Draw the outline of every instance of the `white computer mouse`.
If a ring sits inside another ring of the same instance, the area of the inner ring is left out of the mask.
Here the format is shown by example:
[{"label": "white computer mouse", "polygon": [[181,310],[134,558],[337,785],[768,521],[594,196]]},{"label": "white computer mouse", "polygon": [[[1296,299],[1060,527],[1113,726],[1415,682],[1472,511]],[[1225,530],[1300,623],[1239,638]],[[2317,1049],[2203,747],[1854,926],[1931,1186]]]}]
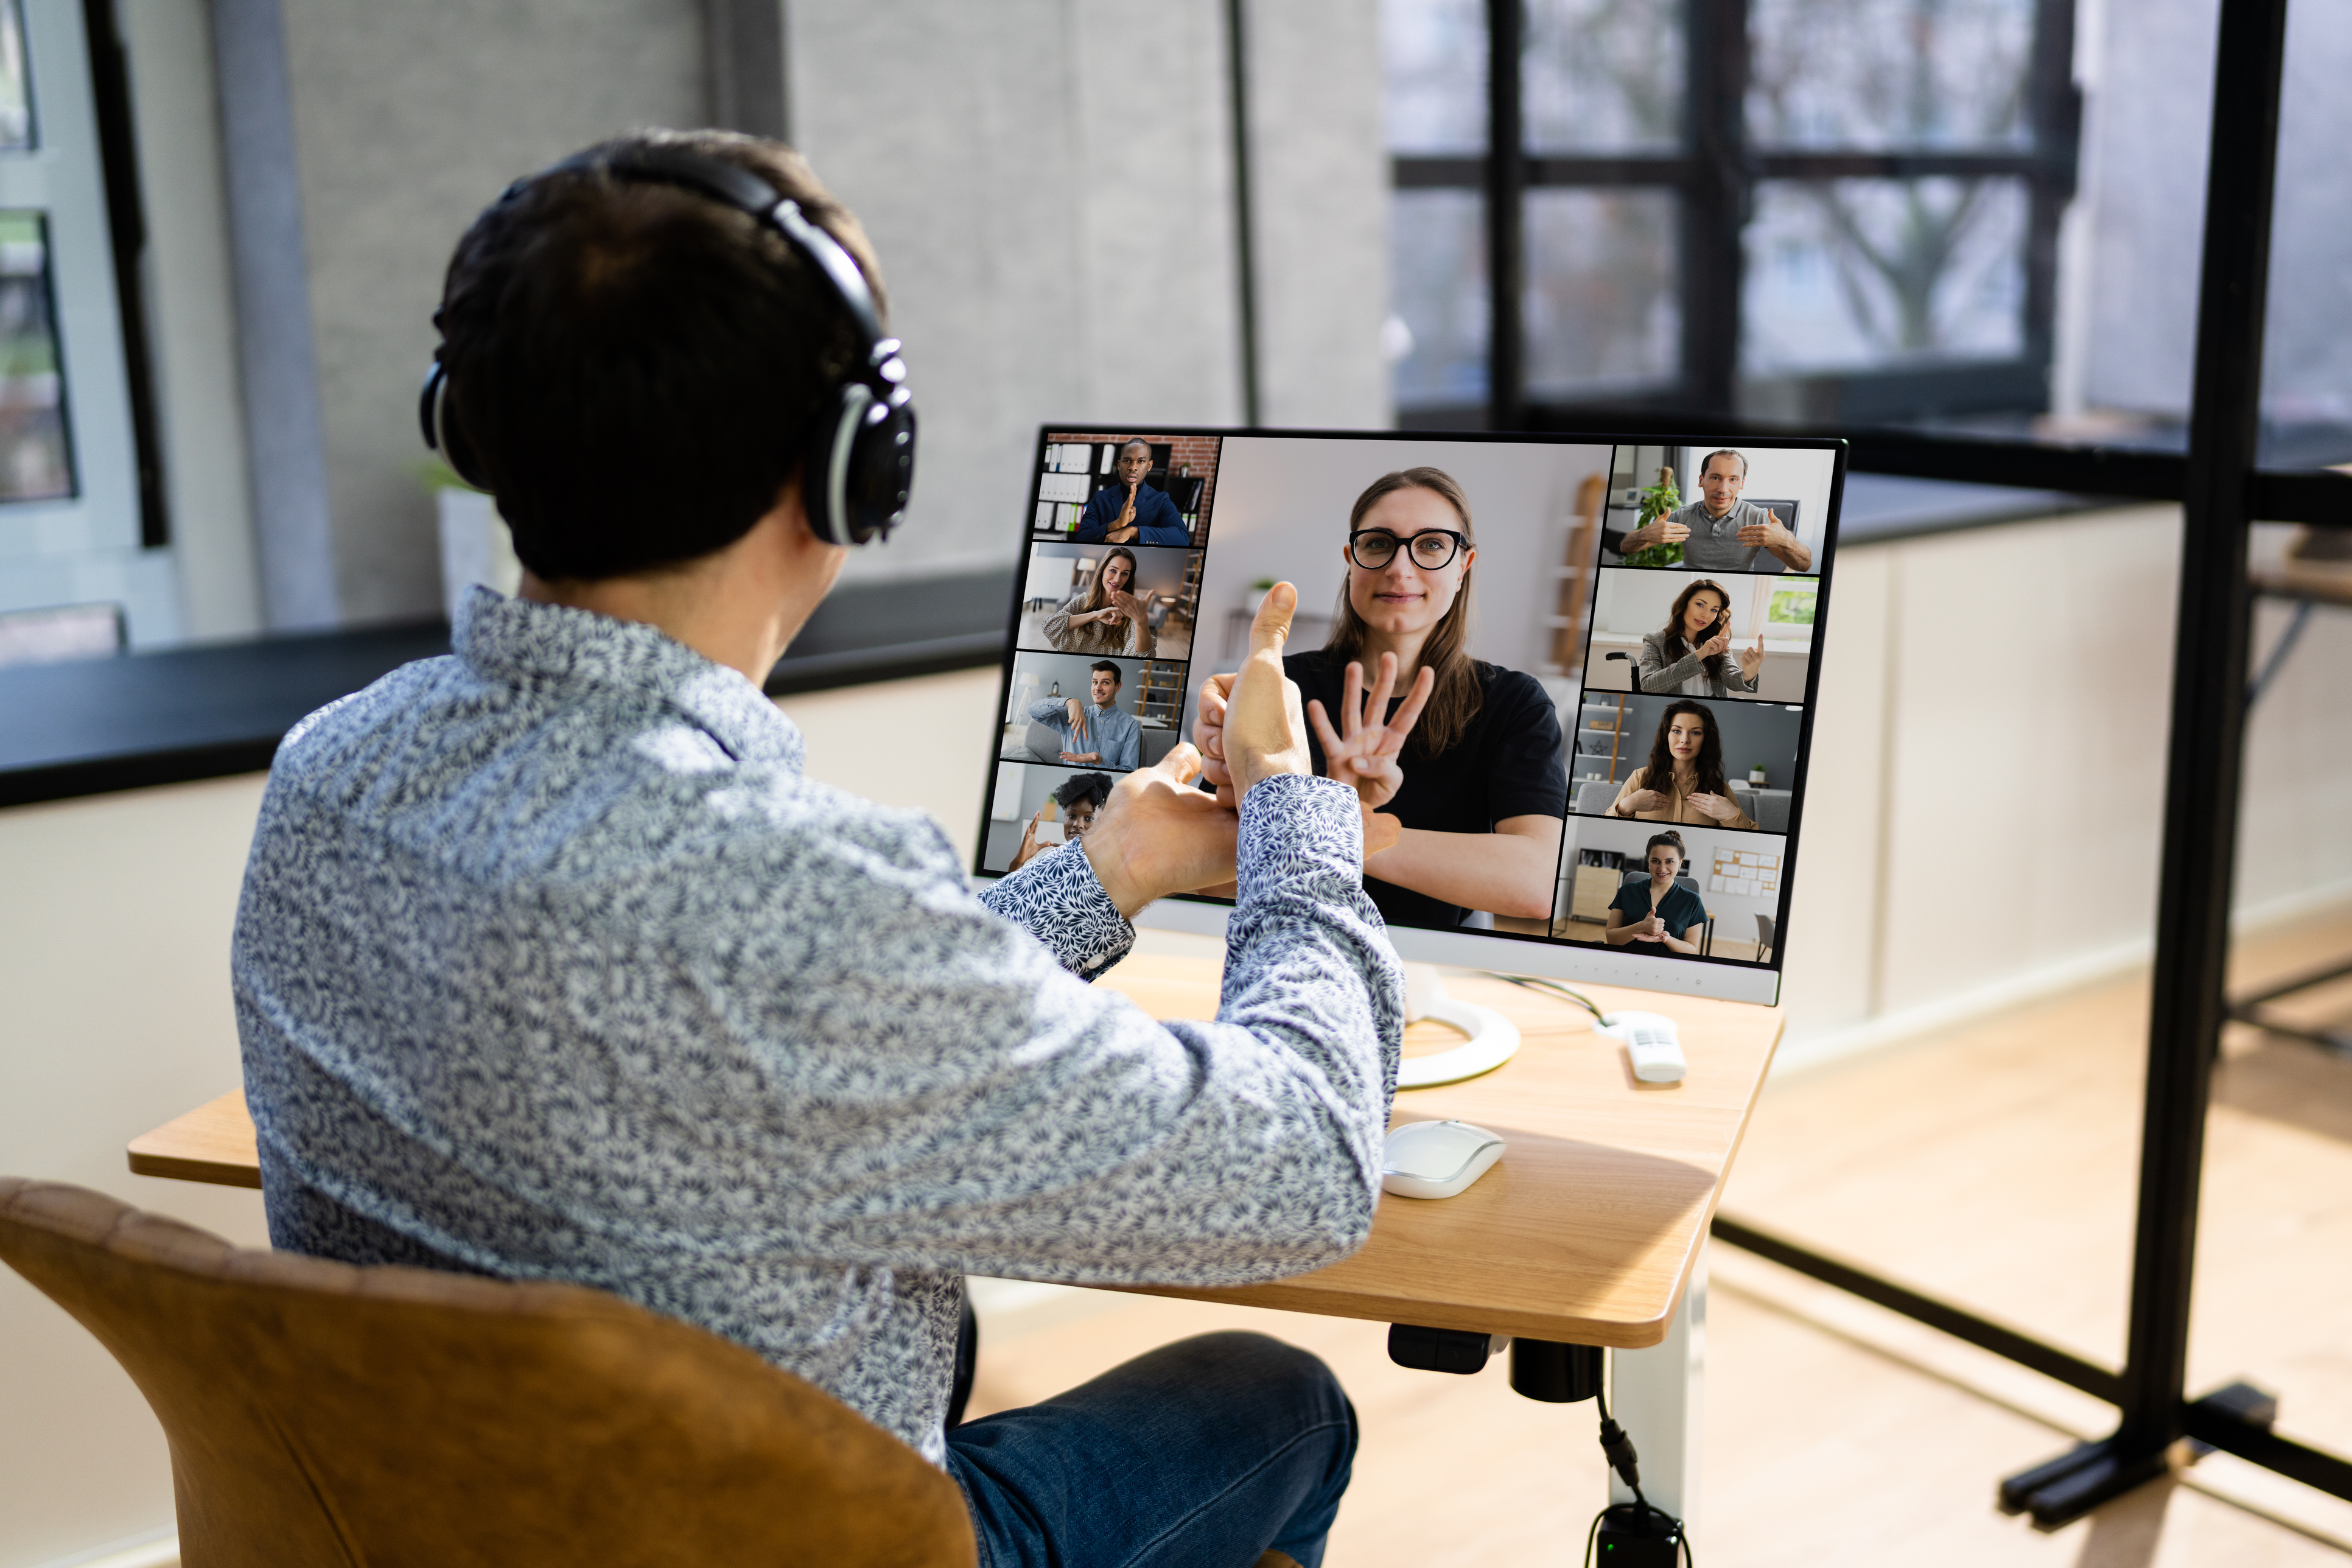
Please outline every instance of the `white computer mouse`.
[{"label": "white computer mouse", "polygon": [[1390,1131],[1385,1142],[1382,1189],[1402,1196],[1426,1199],[1448,1198],[1467,1189],[1497,1163],[1506,1150],[1505,1141],[1490,1131],[1456,1120],[1407,1123]]},{"label": "white computer mouse", "polygon": [[1679,1044],[1678,1027],[1671,1018],[1649,1012],[1620,1011],[1604,1016],[1595,1031],[1625,1041],[1636,1080],[1652,1083],[1679,1082],[1686,1074],[1686,1063]]}]

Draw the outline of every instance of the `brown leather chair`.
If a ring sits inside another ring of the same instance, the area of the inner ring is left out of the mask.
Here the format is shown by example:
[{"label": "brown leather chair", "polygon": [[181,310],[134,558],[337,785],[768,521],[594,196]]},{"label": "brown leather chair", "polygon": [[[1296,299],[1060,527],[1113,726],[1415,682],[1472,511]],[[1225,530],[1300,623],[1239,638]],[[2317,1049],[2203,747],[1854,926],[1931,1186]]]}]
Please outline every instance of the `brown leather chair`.
[{"label": "brown leather chair", "polygon": [[0,1177],[0,1257],[91,1331],[138,1384],[170,1440],[184,1568],[535,1568],[972,1564],[976,1550],[960,1489],[908,1447],[819,1390],[730,1342],[587,1288],[507,1282],[403,1268],[361,1268],[233,1246],[217,1237],[75,1186]]}]

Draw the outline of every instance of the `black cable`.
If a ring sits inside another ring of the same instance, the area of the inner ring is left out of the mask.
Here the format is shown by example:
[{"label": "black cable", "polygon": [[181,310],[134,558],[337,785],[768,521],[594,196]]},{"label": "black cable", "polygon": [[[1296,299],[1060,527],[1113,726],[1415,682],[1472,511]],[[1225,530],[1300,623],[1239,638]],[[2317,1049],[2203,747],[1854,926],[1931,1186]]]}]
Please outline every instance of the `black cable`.
[{"label": "black cable", "polygon": [[[1696,1568],[1687,1530],[1683,1521],[1648,1500],[1639,1482],[1638,1455],[1628,1434],[1610,1415],[1604,1391],[1596,1387],[1595,1393],[1600,1420],[1600,1439],[1609,1468],[1633,1492],[1635,1518],[1653,1515],[1671,1527],[1686,1568]],[[1600,1524],[1613,1510],[1629,1505],[1614,1504],[1596,1515],[1588,1535],[1585,1568],[1591,1568],[1593,1548]]]},{"label": "black cable", "polygon": [[1563,984],[1546,978],[1490,971],[1498,978],[1520,987],[1544,992],[1558,998],[1572,1001],[1591,1014],[1597,1022],[1605,1021],[1605,1016],[1598,1006],[1581,994]]}]

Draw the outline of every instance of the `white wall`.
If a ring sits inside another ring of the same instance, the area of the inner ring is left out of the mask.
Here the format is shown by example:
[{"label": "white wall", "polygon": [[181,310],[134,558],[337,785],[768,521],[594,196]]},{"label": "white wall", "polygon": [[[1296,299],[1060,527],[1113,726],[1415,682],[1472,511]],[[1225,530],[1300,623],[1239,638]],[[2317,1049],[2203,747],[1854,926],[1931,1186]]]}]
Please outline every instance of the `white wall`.
[{"label": "white wall", "polygon": [[[2147,505],[1850,550],[1843,554],[1823,659],[1807,817],[1790,922],[1786,996],[1792,1014],[1783,1062],[1797,1063],[2119,969],[2147,957],[2153,924],[2169,703],[2179,509]],[[2323,613],[2249,721],[2235,900],[2242,924],[2352,898],[2352,823],[2336,805],[2352,773],[2352,736],[2332,674],[2352,652],[2352,616]],[[2256,617],[2258,650],[2277,637],[2283,614],[2265,605]],[[2263,529],[2257,553],[2276,553],[2286,530]],[[2274,852],[2280,832],[2293,836],[2294,854]]]}]

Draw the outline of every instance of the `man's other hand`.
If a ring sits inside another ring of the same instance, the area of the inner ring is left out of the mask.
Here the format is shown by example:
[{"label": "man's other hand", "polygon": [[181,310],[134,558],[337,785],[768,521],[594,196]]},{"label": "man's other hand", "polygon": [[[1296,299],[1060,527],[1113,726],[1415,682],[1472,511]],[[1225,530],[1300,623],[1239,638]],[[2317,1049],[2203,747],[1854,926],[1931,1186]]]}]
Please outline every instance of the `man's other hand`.
[{"label": "man's other hand", "polygon": [[1297,602],[1296,585],[1280,582],[1267,594],[1255,615],[1251,635],[1251,649],[1226,698],[1221,736],[1224,762],[1237,800],[1262,779],[1282,773],[1311,774],[1312,763],[1299,690],[1284,671],[1282,658]]},{"label": "man's other hand", "polygon": [[1079,842],[1097,879],[1121,914],[1129,918],[1158,898],[1232,882],[1234,877],[1238,816],[1192,784],[1201,772],[1201,755],[1191,744],[1179,743],[1160,763],[1121,776],[1095,822]]}]

